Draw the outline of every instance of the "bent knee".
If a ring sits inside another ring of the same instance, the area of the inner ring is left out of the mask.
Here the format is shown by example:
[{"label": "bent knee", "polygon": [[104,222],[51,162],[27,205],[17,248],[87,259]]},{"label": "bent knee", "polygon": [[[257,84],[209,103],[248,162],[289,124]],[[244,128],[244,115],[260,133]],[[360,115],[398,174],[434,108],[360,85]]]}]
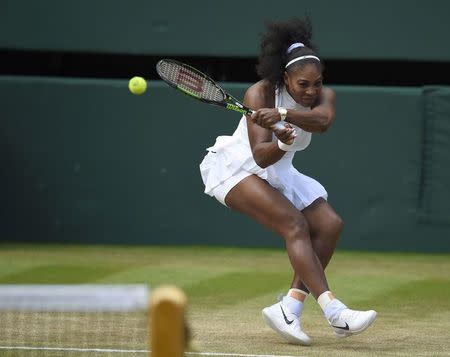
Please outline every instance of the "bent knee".
[{"label": "bent knee", "polygon": [[281,234],[285,240],[291,240],[309,238],[310,234],[309,226],[307,221],[301,214],[296,216],[288,217],[286,221],[283,225],[283,228]]},{"label": "bent knee", "polygon": [[329,236],[336,236],[336,239],[338,239],[340,235],[344,228],[344,222],[342,218],[337,214],[335,213],[331,213],[326,222],[323,226],[323,233]]}]

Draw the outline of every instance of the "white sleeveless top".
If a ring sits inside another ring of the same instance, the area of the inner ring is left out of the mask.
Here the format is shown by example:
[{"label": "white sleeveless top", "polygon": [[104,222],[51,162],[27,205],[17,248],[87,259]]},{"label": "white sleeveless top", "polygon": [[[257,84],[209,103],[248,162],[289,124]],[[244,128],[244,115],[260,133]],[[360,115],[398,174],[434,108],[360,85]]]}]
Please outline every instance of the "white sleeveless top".
[{"label": "white sleeveless top", "polygon": [[[205,185],[205,193],[213,196],[212,191],[226,180],[236,174],[241,170],[257,175],[263,179],[267,180],[273,187],[283,192],[284,195],[290,199],[294,199],[295,192],[291,192],[296,184],[292,176],[300,175],[315,182],[316,181],[306,176],[301,174],[293,167],[292,161],[296,151],[286,152],[280,160],[266,168],[262,168],[257,165],[253,158],[248,136],[246,116],[242,116],[237,128],[232,136],[221,136],[217,137],[215,144],[207,149],[208,153],[205,157],[200,165],[201,176]],[[304,111],[310,110],[310,108],[306,108],[297,103],[289,94],[284,86],[275,91],[275,107],[282,107]],[[306,148],[310,143],[312,134],[294,125],[297,135],[294,145],[298,151]],[[326,197],[326,191],[319,183],[320,196]],[[273,141],[278,140],[273,134]]]},{"label": "white sleeveless top", "polygon": [[[295,101],[290,95],[287,91],[284,85],[279,91],[278,88],[275,92],[275,107],[283,107],[289,109],[294,109],[298,111],[310,111],[310,108],[304,107]],[[296,129],[297,136],[293,145],[297,151],[301,151],[308,147],[311,141],[312,133],[307,132],[293,124],[289,124]],[[274,140],[278,140],[275,137],[274,135]]]}]

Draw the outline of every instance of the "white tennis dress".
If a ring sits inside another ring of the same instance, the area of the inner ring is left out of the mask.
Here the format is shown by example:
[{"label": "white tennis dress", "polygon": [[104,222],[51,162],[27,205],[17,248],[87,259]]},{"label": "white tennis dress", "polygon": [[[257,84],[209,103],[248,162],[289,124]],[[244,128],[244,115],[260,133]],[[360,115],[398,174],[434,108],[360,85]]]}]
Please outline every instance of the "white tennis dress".
[{"label": "white tennis dress", "polygon": [[[207,153],[200,165],[201,176],[205,185],[205,193],[216,198],[220,202],[225,205],[225,198],[229,191],[244,178],[254,174],[265,180],[293,203],[297,209],[302,210],[320,197],[327,199],[327,192],[320,183],[296,170],[292,164],[295,151],[286,152],[280,160],[266,168],[262,168],[257,165],[253,157],[248,137],[246,116],[242,116],[238,126],[232,136],[221,136],[217,137],[215,144],[207,149]],[[311,110],[297,103],[289,94],[284,86],[275,91],[275,107],[282,107],[304,111]],[[294,125],[297,135],[294,144],[298,151],[306,148],[310,143],[312,134]],[[273,141],[278,140],[273,134]]]}]

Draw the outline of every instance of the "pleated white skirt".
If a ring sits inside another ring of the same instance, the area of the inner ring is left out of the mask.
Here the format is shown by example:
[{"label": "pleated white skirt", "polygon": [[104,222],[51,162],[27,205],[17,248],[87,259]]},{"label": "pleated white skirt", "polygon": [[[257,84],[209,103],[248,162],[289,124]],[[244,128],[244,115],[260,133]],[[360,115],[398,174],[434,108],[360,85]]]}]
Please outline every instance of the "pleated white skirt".
[{"label": "pleated white skirt", "polygon": [[237,135],[231,136],[219,136],[216,140],[215,145],[207,149],[208,153],[204,158],[200,165],[200,170],[203,181],[205,185],[205,193],[215,198],[220,202],[225,205],[225,198],[229,191],[243,179],[253,174],[265,180],[273,187],[284,195],[297,209],[302,210],[319,198],[327,199],[327,193],[324,187],[317,181],[299,172],[292,164],[292,159],[295,152],[287,152],[281,160],[274,164],[264,169],[258,166],[254,160],[251,151],[248,140],[243,140]]}]

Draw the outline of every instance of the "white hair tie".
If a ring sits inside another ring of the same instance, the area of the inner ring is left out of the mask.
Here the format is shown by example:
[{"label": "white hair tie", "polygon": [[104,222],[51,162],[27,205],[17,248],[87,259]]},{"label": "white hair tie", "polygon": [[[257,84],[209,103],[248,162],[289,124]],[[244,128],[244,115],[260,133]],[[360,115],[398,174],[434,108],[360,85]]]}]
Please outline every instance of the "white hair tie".
[{"label": "white hair tie", "polygon": [[303,43],[299,42],[295,43],[294,43],[289,46],[286,52],[288,54],[289,54],[295,49],[299,47],[305,47],[305,45]]},{"label": "white hair tie", "polygon": [[300,56],[293,59],[286,64],[285,69],[293,63],[301,60],[308,59],[314,59],[320,62],[320,60],[317,56],[311,55],[307,55],[303,56]]}]

